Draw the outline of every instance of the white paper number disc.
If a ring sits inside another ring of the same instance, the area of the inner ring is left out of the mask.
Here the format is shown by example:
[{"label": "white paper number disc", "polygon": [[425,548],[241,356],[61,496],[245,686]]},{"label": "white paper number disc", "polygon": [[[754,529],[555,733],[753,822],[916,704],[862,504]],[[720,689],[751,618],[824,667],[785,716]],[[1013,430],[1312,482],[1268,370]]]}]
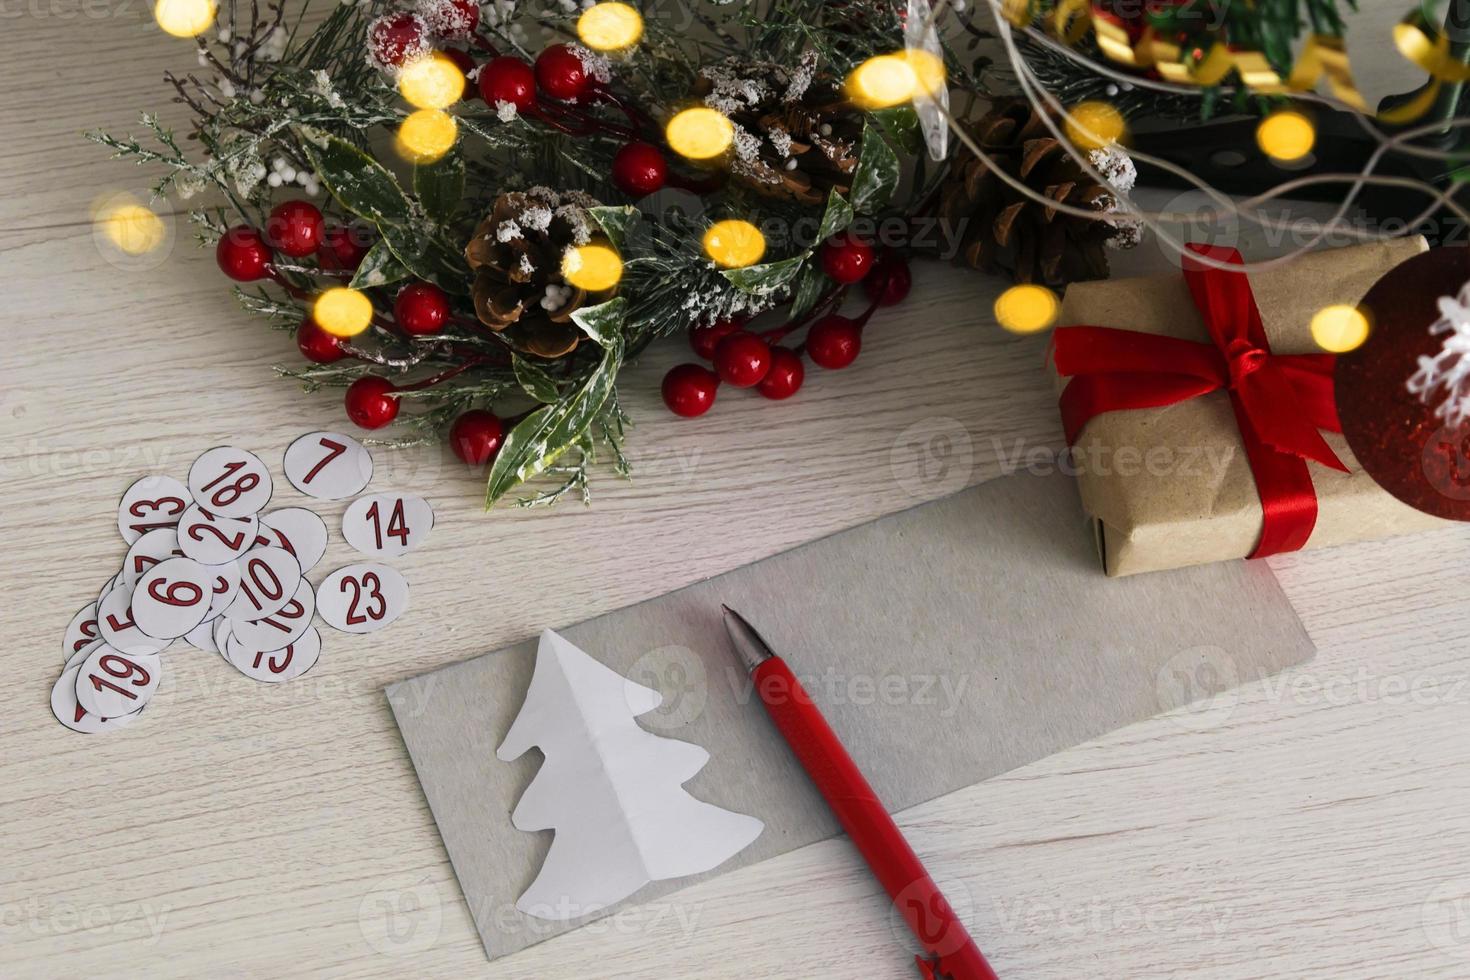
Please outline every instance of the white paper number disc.
[{"label": "white paper number disc", "polygon": [[169,639],[152,637],[143,632],[134,621],[131,606],[133,590],[125,585],[118,585],[110,592],[98,609],[99,633],[108,645],[125,654],[157,654],[171,644]]},{"label": "white paper number disc", "polygon": [[281,609],[273,614],[257,621],[234,620],[231,624],[231,634],[243,649],[256,650],[278,650],[298,640],[308,629],[315,611],[315,597],[311,582],[302,579],[292,599]]},{"label": "white paper number disc", "polygon": [[323,620],[337,630],[352,633],[367,633],[380,629],[397,619],[408,607],[408,586],[401,574],[391,567],[376,563],[362,563],[341,568],[325,578],[317,589],[317,611]]},{"label": "white paper number disc", "polygon": [[184,636],[186,642],[200,651],[210,653],[218,653],[219,651],[213,639],[214,632],[217,627],[218,620],[205,620]]},{"label": "white paper number disc", "polygon": [[179,481],[169,476],[152,476],[140,479],[131,485],[121,499],[118,514],[118,527],[125,541],[130,545],[150,530],[175,526],[192,500],[189,489]]},{"label": "white paper number disc", "polygon": [[304,494],[320,499],[335,500],[353,496],[364,490],[372,478],[373,464],[371,456],[361,443],[349,436],[333,432],[314,432],[297,438],[286,450],[283,465],[288,480]]},{"label": "white paper number disc", "polygon": [[299,677],[317,663],[321,650],[321,641],[319,631],[311,626],[299,639],[281,650],[271,651],[252,651],[243,646],[232,636],[227,642],[226,659],[246,676],[258,681],[270,683],[280,683]]},{"label": "white paper number disc", "polygon": [[220,565],[236,560],[254,545],[259,525],[258,519],[253,516],[242,518],[226,518],[210,513],[195,505],[185,513],[177,529],[179,546],[184,555],[206,565]]},{"label": "white paper number disc", "polygon": [[238,592],[240,577],[240,570],[236,562],[213,566],[206,566],[215,575],[211,588],[211,599],[210,608],[204,619],[204,623],[210,623],[222,616],[224,612],[233,602]]},{"label": "white paper number disc", "polygon": [[156,691],[161,677],[161,658],[156,654],[128,654],[102,643],[79,666],[75,683],[76,699],[86,711],[102,718],[110,718],[134,712],[145,706]]},{"label": "white paper number disc", "polygon": [[291,601],[302,580],[301,570],[296,558],[283,548],[267,547],[252,550],[238,560],[240,582],[237,596],[223,614],[233,620],[255,621],[270,616],[280,610]]},{"label": "white paper number disc", "polygon": [[216,517],[241,518],[255,515],[266,506],[271,498],[273,486],[271,477],[263,462],[253,453],[233,447],[217,447],[206,452],[198,458],[190,469],[188,487],[195,503]]},{"label": "white paper number disc", "polygon": [[353,502],[344,514],[342,527],[343,537],[355,550],[373,557],[388,557],[400,555],[419,544],[426,538],[434,523],[434,514],[429,504],[420,496],[383,494],[363,497]]},{"label": "white paper number disc", "polygon": [[99,638],[97,615],[97,604],[93,602],[85,606],[73,617],[66,630],[63,645],[64,662],[91,643]]},{"label": "white paper number disc", "polygon": [[138,538],[129,549],[120,574],[122,583],[129,588],[135,587],[137,582],[147,571],[161,562],[170,558],[182,556],[176,528],[169,527],[152,530]]},{"label": "white paper number disc", "polygon": [[228,640],[232,633],[232,622],[227,618],[222,616],[214,621],[211,639],[217,653],[224,658],[227,647]]},{"label": "white paper number disc", "polygon": [[133,593],[132,610],[135,624],[147,635],[162,639],[180,638],[203,622],[210,608],[213,593],[218,577],[212,569],[186,557],[167,559],[153,567],[140,578]]},{"label": "white paper number disc", "polygon": [[325,552],[328,542],[328,533],[325,521],[315,513],[305,508],[281,508],[262,515],[260,535],[265,536],[268,544],[280,545],[297,558],[304,574],[309,572],[318,564]]},{"label": "white paper number disc", "polygon": [[77,679],[82,667],[78,664],[64,671],[53,687],[50,700],[51,708],[58,721],[70,730],[85,734],[94,734],[124,728],[136,719],[137,712],[121,715],[114,718],[103,718],[86,711],[77,700]]}]

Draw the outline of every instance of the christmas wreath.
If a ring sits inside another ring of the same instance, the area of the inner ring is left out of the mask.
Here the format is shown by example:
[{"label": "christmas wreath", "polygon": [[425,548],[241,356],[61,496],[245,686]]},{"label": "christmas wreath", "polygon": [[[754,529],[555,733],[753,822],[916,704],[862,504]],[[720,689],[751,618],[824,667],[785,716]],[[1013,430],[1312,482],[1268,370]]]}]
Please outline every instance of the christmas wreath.
[{"label": "christmas wreath", "polygon": [[[625,416],[616,385],[620,367],[655,339],[683,330],[706,361],[678,366],[663,380],[664,403],[685,417],[708,411],[721,384],[784,399],[801,387],[805,361],[833,370],[853,362],[869,316],[907,294],[912,235],[881,245],[875,228],[909,228],[927,216],[975,224],[961,260],[1055,285],[1067,277],[1106,274],[1099,244],[1115,238],[1118,197],[1060,160],[1033,161],[1026,151],[1036,127],[1015,109],[975,113],[1011,173],[991,183],[975,159],[950,160],[949,91],[979,94],[984,61],[946,48],[925,0],[772,0],[738,3],[695,0],[675,11],[569,0],[425,0],[412,8],[372,2],[341,6],[316,20],[276,5],[160,0],[154,14],[165,31],[196,38],[200,71],[165,77],[193,117],[185,140],[147,114],[151,141],[89,133],[121,155],[165,167],[154,194],[215,198],[190,213],[245,308],[293,331],[306,365],[277,368],[309,389],[344,387],[347,416],[367,430],[398,422],[404,445],[445,440],[466,463],[488,466],[487,504],[536,477],[557,478],[519,501],[536,504],[587,492],[588,466],[599,459],[626,474]],[[1017,178],[1060,200],[1097,210],[1097,223],[1013,199]],[[870,305],[855,318],[836,312],[849,288],[862,283]]]}]

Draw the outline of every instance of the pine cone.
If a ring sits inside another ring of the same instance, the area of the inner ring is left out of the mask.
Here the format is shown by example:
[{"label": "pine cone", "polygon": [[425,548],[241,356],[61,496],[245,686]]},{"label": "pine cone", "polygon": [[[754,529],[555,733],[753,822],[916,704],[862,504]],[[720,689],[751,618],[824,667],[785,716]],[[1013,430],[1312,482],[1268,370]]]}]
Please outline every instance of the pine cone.
[{"label": "pine cone", "polygon": [[585,195],[576,192],[561,194],[541,186],[525,191],[498,195],[488,215],[480,222],[465,250],[466,261],[475,273],[472,293],[477,316],[488,328],[505,336],[516,349],[542,358],[556,358],[574,351],[583,333],[571,320],[572,314],[589,300],[586,292],[566,282],[561,271],[565,250],[592,240],[591,220],[585,209],[597,204]]},{"label": "pine cone", "polygon": [[[940,217],[962,231],[960,260],[983,271],[1003,271],[1017,282],[1061,286],[1072,281],[1106,278],[1109,272],[1105,248],[1137,245],[1138,227],[1118,213],[1119,200],[1112,190],[1086,173],[1045,125],[1044,117],[1023,100],[998,104],[978,122],[966,128],[970,136],[997,166],[1049,200],[1096,211],[1096,218],[1063,213],[1026,196],[1004,182],[992,169],[961,144],[941,196]],[[1089,161],[1121,191],[1128,191],[1137,175],[1129,158],[1118,149],[1092,150]]]},{"label": "pine cone", "polygon": [[726,115],[735,125],[735,150],[730,172],[736,180],[768,196],[788,198],[804,205],[820,205],[833,187],[846,195],[857,167],[863,115],[847,101],[835,79],[816,73],[816,52],[808,52],[794,69],[773,63],[728,59],[702,69],[695,93],[709,106]]}]

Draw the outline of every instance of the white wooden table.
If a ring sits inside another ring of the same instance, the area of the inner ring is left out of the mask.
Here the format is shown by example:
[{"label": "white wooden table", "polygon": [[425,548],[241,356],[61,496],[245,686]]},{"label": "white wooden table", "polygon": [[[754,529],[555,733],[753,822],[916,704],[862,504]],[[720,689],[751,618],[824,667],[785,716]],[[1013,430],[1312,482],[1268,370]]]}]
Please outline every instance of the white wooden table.
[{"label": "white wooden table", "polygon": [[[162,68],[191,65],[189,46],[160,36],[140,0],[101,6],[54,0],[7,8],[0,149],[6,191],[0,233],[8,328],[0,384],[0,538],[5,554],[0,641],[0,976],[355,976],[911,978],[914,970],[876,888],[844,840],[812,846],[488,965],[382,693],[383,684],[656,594],[962,486],[994,466],[996,446],[974,440],[929,482],[895,478],[889,454],[904,431],[974,431],[1000,411],[1014,439],[1055,446],[1056,416],[1039,370],[1041,341],[1008,338],[988,318],[995,280],[924,266],[909,304],[874,325],[861,360],[845,373],[816,373],[792,403],[726,396],[704,420],[676,421],[657,404],[657,379],[684,351],[674,341],[628,372],[623,391],[636,418],[634,483],[600,480],[594,508],[481,514],[478,479],[441,453],[388,457],[380,481],[430,495],[440,517],[430,546],[396,562],[413,584],[413,611],[371,639],[330,638],[320,666],[298,682],[273,689],[233,675],[210,656],[170,655],[165,686],[139,725],[109,737],[82,738],[60,728],[46,706],[65,625],[122,559],[114,519],[120,489],[142,472],[183,473],[197,452],[226,441],[257,449],[275,466],[293,435],[343,423],[335,396],[303,394],[268,369],[295,356],[291,341],[236,309],[208,254],[192,249],[184,224],[167,263],[141,272],[116,269],[93,244],[88,208],[100,192],[141,188],[144,177],[79,139],[85,127],[125,128],[141,107],[163,105]],[[1464,582],[1470,530],[1444,533],[1275,559],[1272,564],[1321,651],[1315,662],[1280,679],[1251,682],[1210,709],[1151,720],[899,815],[1003,977],[1470,977],[1470,613]],[[1359,38],[1386,27],[1401,11],[1379,4],[1353,22]],[[1387,62],[1364,82],[1400,85],[1412,76]],[[1139,253],[1129,265],[1164,268],[1162,255]],[[349,559],[338,539],[325,566]]]}]

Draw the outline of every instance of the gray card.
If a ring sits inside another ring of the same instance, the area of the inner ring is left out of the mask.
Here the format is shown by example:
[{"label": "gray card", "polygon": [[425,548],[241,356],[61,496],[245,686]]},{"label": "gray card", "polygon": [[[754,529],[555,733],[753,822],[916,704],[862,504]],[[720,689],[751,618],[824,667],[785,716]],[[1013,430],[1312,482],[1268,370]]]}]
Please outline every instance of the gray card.
[{"label": "gray card", "polygon": [[735,667],[721,621],[722,601],[743,613],[789,661],[890,810],[904,809],[1187,702],[1199,711],[1227,688],[1311,659],[1313,647],[1267,566],[1259,562],[1236,561],[1121,579],[1104,578],[1070,478],[1059,475],[1008,477],[839,533],[729,573],[558,631],[597,660],[664,695],[664,705],[638,719],[647,730],[707,747],[712,760],[684,786],[699,799],[761,818],[767,829],[749,848],[706,876],[649,884],[625,902],[568,924],[534,919],[514,909],[547,852],[552,832],[522,833],[511,826],[510,813],[541,763],[538,751],[501,763],[494,753],[521,705],[533,669],[536,639],[389,686],[388,698],[490,958],[510,953],[628,905],[664,896],[699,878],[753,863],[837,834],[837,824],[768,721],[744,674]]}]

